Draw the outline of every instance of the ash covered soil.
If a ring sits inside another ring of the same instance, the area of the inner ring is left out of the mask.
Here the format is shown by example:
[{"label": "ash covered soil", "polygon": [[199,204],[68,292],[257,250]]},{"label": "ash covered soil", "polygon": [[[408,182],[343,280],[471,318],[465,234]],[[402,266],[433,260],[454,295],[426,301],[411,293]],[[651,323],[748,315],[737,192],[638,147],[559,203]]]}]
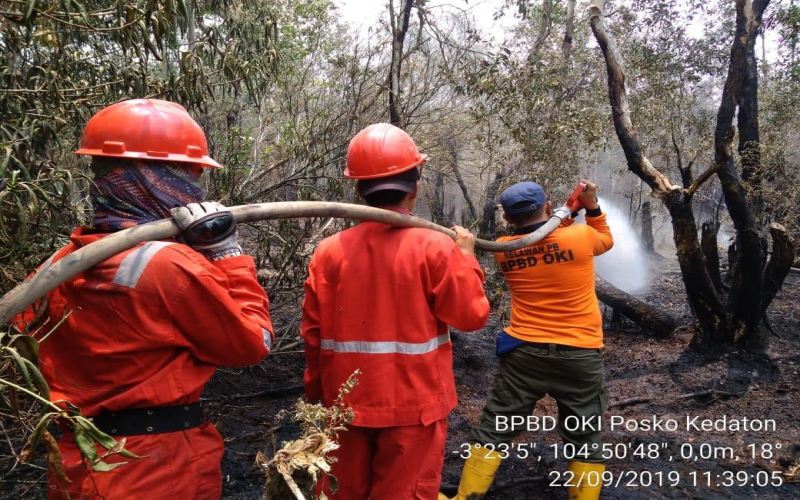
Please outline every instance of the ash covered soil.
[{"label": "ash covered soil", "polygon": [[[668,339],[653,339],[627,320],[613,321],[611,311],[605,311],[606,363],[609,408],[605,417],[604,443],[617,444],[615,455],[630,454],[640,444],[655,443],[659,457],[651,459],[613,457],[606,465],[620,484],[603,489],[603,498],[737,498],[749,496],[764,498],[800,498],[800,422],[798,418],[800,370],[800,285],[789,280],[771,307],[769,315],[774,332],[763,355],[739,351],[707,357],[686,353],[693,332],[687,327]],[[208,414],[224,436],[223,497],[231,499],[259,499],[262,491],[262,475],[255,465],[255,454],[261,450],[270,456],[284,442],[300,434],[289,418],[278,413],[290,409],[302,393],[303,356],[298,352],[273,355],[260,366],[238,370],[219,370],[203,395]],[[453,334],[459,406],[451,415],[442,489],[452,495],[464,461],[456,455],[479,416],[497,364],[494,354],[494,333],[504,320],[505,308],[497,303],[489,327],[477,334]],[[566,498],[565,488],[551,485],[552,472],[566,469],[566,459],[554,455],[551,445],[561,442],[556,431],[521,434],[517,443],[537,443],[526,460],[513,456],[503,462],[488,498]],[[691,322],[679,273],[664,271],[643,298]],[[702,419],[739,418],[775,420],[776,430],[758,431],[697,432],[686,429],[686,417]],[[1,496],[32,498],[44,496],[43,471],[21,467],[8,477]],[[613,416],[632,420],[675,419],[679,425],[676,431],[644,431],[608,430],[608,421]],[[555,401],[547,397],[538,404],[534,415],[556,415]],[[751,445],[772,444],[773,455],[751,458]],[[783,486],[759,486],[756,481],[771,478],[774,471],[783,479]],[[735,473],[746,474],[747,486],[723,486]],[[680,458],[681,448],[686,452],[693,450],[698,460]],[[701,455],[716,454],[718,459],[704,459]],[[679,474],[675,487],[670,482]]]},{"label": "ash covered soil", "polygon": [[[609,407],[605,417],[604,441],[615,446],[615,456],[606,463],[621,484],[603,489],[603,498],[735,498],[749,496],[773,498],[800,498],[800,477],[790,474],[800,463],[800,420],[797,413],[800,402],[800,315],[796,304],[800,301],[800,286],[789,280],[769,311],[772,326],[767,349],[761,354],[737,351],[715,356],[690,355],[687,350],[693,332],[687,327],[668,339],[654,339],[628,320],[613,321],[610,309],[605,314],[606,349],[605,353]],[[209,386],[206,396],[211,414],[225,438],[224,491],[225,498],[260,498],[261,477],[253,462],[256,451],[272,452],[284,441],[298,434],[288,418],[276,419],[277,412],[288,409],[300,395],[303,361],[301,353],[275,355],[260,367],[235,372],[221,371]],[[464,462],[457,454],[473,423],[477,422],[497,364],[494,352],[494,333],[503,322],[503,307],[497,307],[488,328],[477,334],[453,334],[459,407],[451,414],[442,490],[452,494]],[[551,445],[561,442],[556,431],[522,434],[516,442],[537,444],[527,459],[516,458],[516,451],[502,464],[489,498],[566,498],[566,489],[550,484],[555,477],[549,473],[566,468],[566,459],[555,456]],[[691,322],[679,272],[665,271],[643,298]],[[724,416],[730,419],[773,419],[776,430],[704,432],[687,428],[687,418],[718,420]],[[677,431],[646,431],[608,430],[611,416],[629,420],[674,419],[679,425]],[[630,457],[639,444],[656,446],[658,458],[644,459]],[[555,401],[547,397],[538,404],[534,415],[556,415]],[[757,484],[773,480],[773,470],[784,482],[780,487]],[[290,390],[274,395],[253,395],[282,387]],[[762,445],[772,445],[773,456],[762,456]],[[726,487],[725,483],[738,478],[748,485]],[[681,450],[695,456],[682,460]],[[750,445],[756,445],[757,457],[753,458]]]}]

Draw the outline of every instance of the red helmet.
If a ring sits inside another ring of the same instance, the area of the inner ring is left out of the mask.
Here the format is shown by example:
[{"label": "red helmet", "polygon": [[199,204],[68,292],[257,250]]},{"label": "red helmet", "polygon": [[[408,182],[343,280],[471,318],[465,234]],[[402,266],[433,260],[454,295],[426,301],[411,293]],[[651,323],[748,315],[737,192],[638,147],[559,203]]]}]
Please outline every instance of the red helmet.
[{"label": "red helmet", "polygon": [[420,166],[427,160],[427,155],[421,154],[411,137],[401,129],[388,123],[379,123],[368,126],[355,135],[349,144],[347,155],[347,166],[344,173],[346,177],[353,179],[369,179],[385,177],[404,172]]},{"label": "red helmet", "polygon": [[180,104],[156,99],[134,99],[120,102],[102,109],[89,120],[84,129],[79,149],[74,153],[84,155],[185,162],[204,167],[222,167],[208,156],[208,147],[204,132]]}]

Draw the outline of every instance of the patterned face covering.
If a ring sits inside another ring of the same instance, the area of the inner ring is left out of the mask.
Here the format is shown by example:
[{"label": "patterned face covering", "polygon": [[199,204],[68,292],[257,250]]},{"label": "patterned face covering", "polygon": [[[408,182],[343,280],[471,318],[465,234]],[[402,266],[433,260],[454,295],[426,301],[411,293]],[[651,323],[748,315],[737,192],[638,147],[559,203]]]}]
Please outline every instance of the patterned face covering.
[{"label": "patterned face covering", "polygon": [[203,201],[205,194],[200,184],[200,180],[191,170],[174,163],[160,163],[133,161],[127,160],[126,164],[130,166],[112,168],[97,177],[90,191],[91,200],[94,208],[93,228],[98,231],[111,232],[172,216],[169,209]]}]

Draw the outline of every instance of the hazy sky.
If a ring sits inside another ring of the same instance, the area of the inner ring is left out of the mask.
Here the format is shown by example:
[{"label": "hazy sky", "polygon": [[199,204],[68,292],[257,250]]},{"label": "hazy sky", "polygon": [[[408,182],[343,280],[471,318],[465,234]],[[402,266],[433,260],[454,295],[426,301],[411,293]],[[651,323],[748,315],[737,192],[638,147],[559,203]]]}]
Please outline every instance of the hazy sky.
[{"label": "hazy sky", "polygon": [[[482,30],[485,35],[491,35],[498,41],[502,40],[504,30],[514,22],[511,8],[505,16],[497,20],[493,19],[494,14],[504,2],[500,0],[430,0],[425,6],[434,11],[452,11],[456,9],[469,11],[474,16],[478,28]],[[376,26],[381,16],[387,15],[388,0],[332,0],[339,9],[344,21],[350,23],[360,34],[365,35],[370,27]],[[773,29],[766,32],[766,45],[767,61],[774,61],[777,57],[777,39],[778,35]],[[700,16],[687,26],[687,33],[691,36],[698,38],[703,36],[703,20]],[[757,56],[761,56],[761,38],[758,39]],[[395,8],[399,5],[401,0],[395,0]],[[676,0],[682,4],[686,5],[686,0]]]},{"label": "hazy sky", "polygon": [[[425,7],[435,12],[462,10],[469,12],[476,20],[478,28],[498,39],[502,38],[502,33],[505,27],[513,23],[513,16],[507,15],[502,19],[495,21],[492,16],[502,4],[504,0],[430,0]],[[381,16],[385,16],[388,12],[388,0],[333,0],[334,4],[338,7],[344,20],[349,23],[361,33],[365,34],[370,27],[376,25]],[[400,0],[395,0],[395,9],[400,4]]]}]

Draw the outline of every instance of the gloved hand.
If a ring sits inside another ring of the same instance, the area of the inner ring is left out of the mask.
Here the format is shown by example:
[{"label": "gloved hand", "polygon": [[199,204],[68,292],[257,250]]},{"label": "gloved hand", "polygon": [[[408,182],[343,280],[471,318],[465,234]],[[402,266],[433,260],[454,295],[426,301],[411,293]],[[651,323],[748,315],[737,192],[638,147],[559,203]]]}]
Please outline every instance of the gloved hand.
[{"label": "gloved hand", "polygon": [[183,232],[183,238],[186,243],[197,251],[204,254],[208,259],[213,261],[242,254],[242,250],[238,242],[238,233],[233,215],[222,204],[215,202],[204,202],[200,203],[191,203],[184,207],[175,208],[171,210],[173,219]]}]

